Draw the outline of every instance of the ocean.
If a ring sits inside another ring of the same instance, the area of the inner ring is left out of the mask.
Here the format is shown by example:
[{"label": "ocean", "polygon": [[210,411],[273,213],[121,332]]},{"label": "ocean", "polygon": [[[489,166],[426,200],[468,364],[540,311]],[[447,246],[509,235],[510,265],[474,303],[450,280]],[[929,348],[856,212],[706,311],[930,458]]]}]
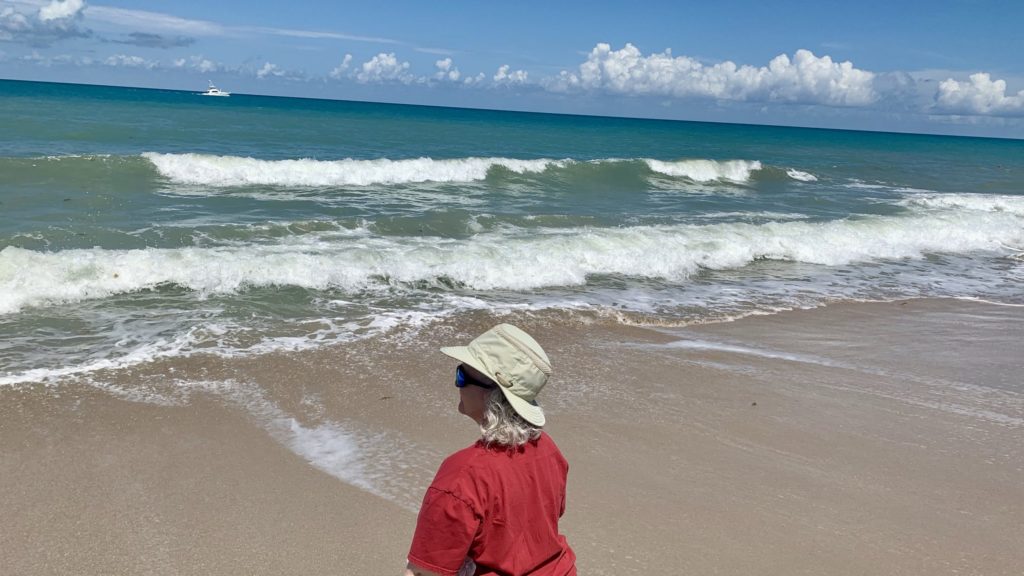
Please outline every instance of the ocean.
[{"label": "ocean", "polygon": [[626,325],[677,327],[847,302],[883,302],[913,298],[960,298],[1024,307],[1024,141],[540,114],[242,95],[211,99],[191,92],[10,81],[0,83],[0,385],[56,381],[173,358],[244,357],[312,349],[376,337],[398,327],[427,329],[462,313],[564,315]]}]

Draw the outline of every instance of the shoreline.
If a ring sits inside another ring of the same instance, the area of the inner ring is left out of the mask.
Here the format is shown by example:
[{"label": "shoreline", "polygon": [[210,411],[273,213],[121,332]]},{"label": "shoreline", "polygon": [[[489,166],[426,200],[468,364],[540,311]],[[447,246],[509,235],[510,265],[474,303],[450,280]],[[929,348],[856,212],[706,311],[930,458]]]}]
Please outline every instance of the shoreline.
[{"label": "shoreline", "polygon": [[[1016,574],[1024,554],[1014,543],[1024,537],[1024,398],[1013,355],[1024,337],[1024,309],[956,300],[906,300],[889,303],[847,303],[717,323],[658,329],[526,314],[515,319],[544,345],[555,365],[555,377],[542,397],[551,433],[570,462],[569,500],[562,528],[579,557],[580,574],[714,573],[941,574]],[[416,333],[401,332],[329,349],[243,359],[199,358],[167,360],[114,373],[94,374],[92,383],[0,387],[0,513],[9,527],[0,533],[0,564],[25,574],[400,573],[422,491],[445,455],[474,441],[473,425],[454,411],[449,365],[436,346],[467,340],[501,318],[469,313]]]}]

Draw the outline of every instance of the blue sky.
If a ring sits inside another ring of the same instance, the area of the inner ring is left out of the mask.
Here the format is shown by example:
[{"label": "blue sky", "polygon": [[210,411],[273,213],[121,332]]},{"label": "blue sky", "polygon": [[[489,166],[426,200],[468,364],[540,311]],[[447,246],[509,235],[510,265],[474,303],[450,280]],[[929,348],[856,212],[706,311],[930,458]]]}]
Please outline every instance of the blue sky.
[{"label": "blue sky", "polygon": [[399,1],[350,3],[313,0],[298,2],[175,1],[0,0],[0,78],[202,90],[209,79],[232,92],[556,112],[1024,138],[1024,0],[804,2],[571,2]]}]

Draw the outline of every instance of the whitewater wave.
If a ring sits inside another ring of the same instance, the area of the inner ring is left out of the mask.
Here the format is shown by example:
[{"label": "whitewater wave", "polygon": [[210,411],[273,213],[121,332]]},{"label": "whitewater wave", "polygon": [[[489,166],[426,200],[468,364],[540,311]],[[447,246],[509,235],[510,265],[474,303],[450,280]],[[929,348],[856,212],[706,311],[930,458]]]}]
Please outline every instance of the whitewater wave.
[{"label": "whitewater wave", "polygon": [[[256,355],[285,351],[292,352],[316,349],[328,343],[349,342],[385,334],[397,327],[418,329],[460,310],[473,309],[502,310],[481,302],[476,304],[470,299],[449,296],[442,299],[444,304],[436,310],[375,310],[371,317],[340,320],[335,316],[310,319],[304,325],[318,329],[302,330],[293,335],[264,336],[255,341],[237,338],[251,331],[252,327],[224,318],[212,320],[179,315],[175,317],[148,315],[143,319],[122,317],[103,326],[116,324],[118,329],[106,330],[104,343],[93,343],[93,348],[78,346],[60,353],[59,366],[40,366],[54,361],[47,351],[40,354],[27,351],[22,368],[13,364],[4,367],[8,372],[0,371],[0,386],[13,385],[29,382],[53,382],[70,377],[84,377],[96,372],[125,369],[166,358],[184,358],[199,354],[211,354],[226,358]],[[24,342],[17,342],[13,348],[21,347]]]},{"label": "whitewater wave", "polygon": [[909,207],[921,207],[939,209],[963,209],[989,212],[998,211],[1024,216],[1024,196],[980,194],[949,194],[927,193],[914,193],[901,200],[899,204]]},{"label": "whitewater wave", "polygon": [[525,160],[506,158],[476,158],[444,159],[421,158],[400,160],[381,159],[369,160],[346,159],[329,161],[310,159],[262,160],[253,158],[196,154],[166,154],[149,152],[142,155],[154,165],[161,175],[175,182],[222,187],[252,185],[300,186],[364,186],[376,184],[397,184],[431,182],[468,182],[484,180],[492,168],[500,167],[515,173],[543,172],[551,167],[565,166],[570,161],[547,159]]},{"label": "whitewater wave", "polygon": [[819,180],[816,176],[810,173],[794,169],[786,169],[786,175],[795,180],[806,182],[813,182]]},{"label": "whitewater wave", "polygon": [[0,313],[14,313],[25,307],[92,299],[174,285],[204,294],[231,293],[252,287],[295,286],[316,290],[339,289],[347,292],[415,289],[530,290],[548,287],[585,285],[591,275],[618,275],[680,283],[702,269],[737,269],[758,260],[780,260],[835,266],[856,262],[914,258],[933,253],[963,254],[984,249],[1001,254],[1024,249],[1024,226],[1019,215],[1001,210],[945,210],[898,216],[878,216],[822,222],[717,223],[615,228],[576,227],[571,229],[506,227],[461,239],[417,236],[352,237],[315,233],[288,237],[271,244],[127,250],[79,249],[48,253],[10,247],[0,250]]},{"label": "whitewater wave", "polygon": [[749,182],[752,172],[763,169],[760,161],[737,160],[720,161],[703,159],[692,159],[669,162],[649,159],[643,160],[649,167],[654,172],[674,177],[682,177],[700,183],[723,181],[738,183]]},{"label": "whitewater wave", "polygon": [[202,329],[194,328],[169,338],[158,338],[129,350],[125,353],[116,346],[110,346],[104,351],[108,357],[92,358],[80,363],[72,363],[55,368],[33,368],[18,372],[0,374],[0,386],[31,382],[48,382],[71,376],[79,376],[104,370],[122,369],[159,359],[191,355],[190,352],[199,342],[195,335]]},{"label": "whitewater wave", "polygon": [[[623,166],[642,166],[656,174],[702,183],[744,183],[750,181],[753,173],[763,169],[760,161],[690,159],[671,161],[648,159],[621,159],[613,158],[594,160],[551,159],[520,159],[496,157],[476,157],[445,159],[422,158],[395,160],[388,159],[360,160],[353,159],[327,160],[304,159],[262,160],[254,158],[197,154],[168,154],[148,152],[141,155],[164,177],[176,183],[217,187],[260,185],[302,187],[390,185],[433,182],[442,183],[466,183],[486,180],[498,168],[517,174],[540,174],[553,170],[582,167]],[[817,178],[805,172],[791,170],[786,174],[797,180],[812,181]]]}]

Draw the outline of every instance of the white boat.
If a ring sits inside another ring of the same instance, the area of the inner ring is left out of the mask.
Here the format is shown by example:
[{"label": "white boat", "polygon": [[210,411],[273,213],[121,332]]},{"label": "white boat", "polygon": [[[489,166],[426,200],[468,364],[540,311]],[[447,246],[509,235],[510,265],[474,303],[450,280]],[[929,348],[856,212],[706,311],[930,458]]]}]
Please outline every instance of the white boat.
[{"label": "white boat", "polygon": [[230,96],[230,93],[221,90],[214,85],[211,81],[207,90],[199,95],[208,96],[213,96],[226,97]]}]

